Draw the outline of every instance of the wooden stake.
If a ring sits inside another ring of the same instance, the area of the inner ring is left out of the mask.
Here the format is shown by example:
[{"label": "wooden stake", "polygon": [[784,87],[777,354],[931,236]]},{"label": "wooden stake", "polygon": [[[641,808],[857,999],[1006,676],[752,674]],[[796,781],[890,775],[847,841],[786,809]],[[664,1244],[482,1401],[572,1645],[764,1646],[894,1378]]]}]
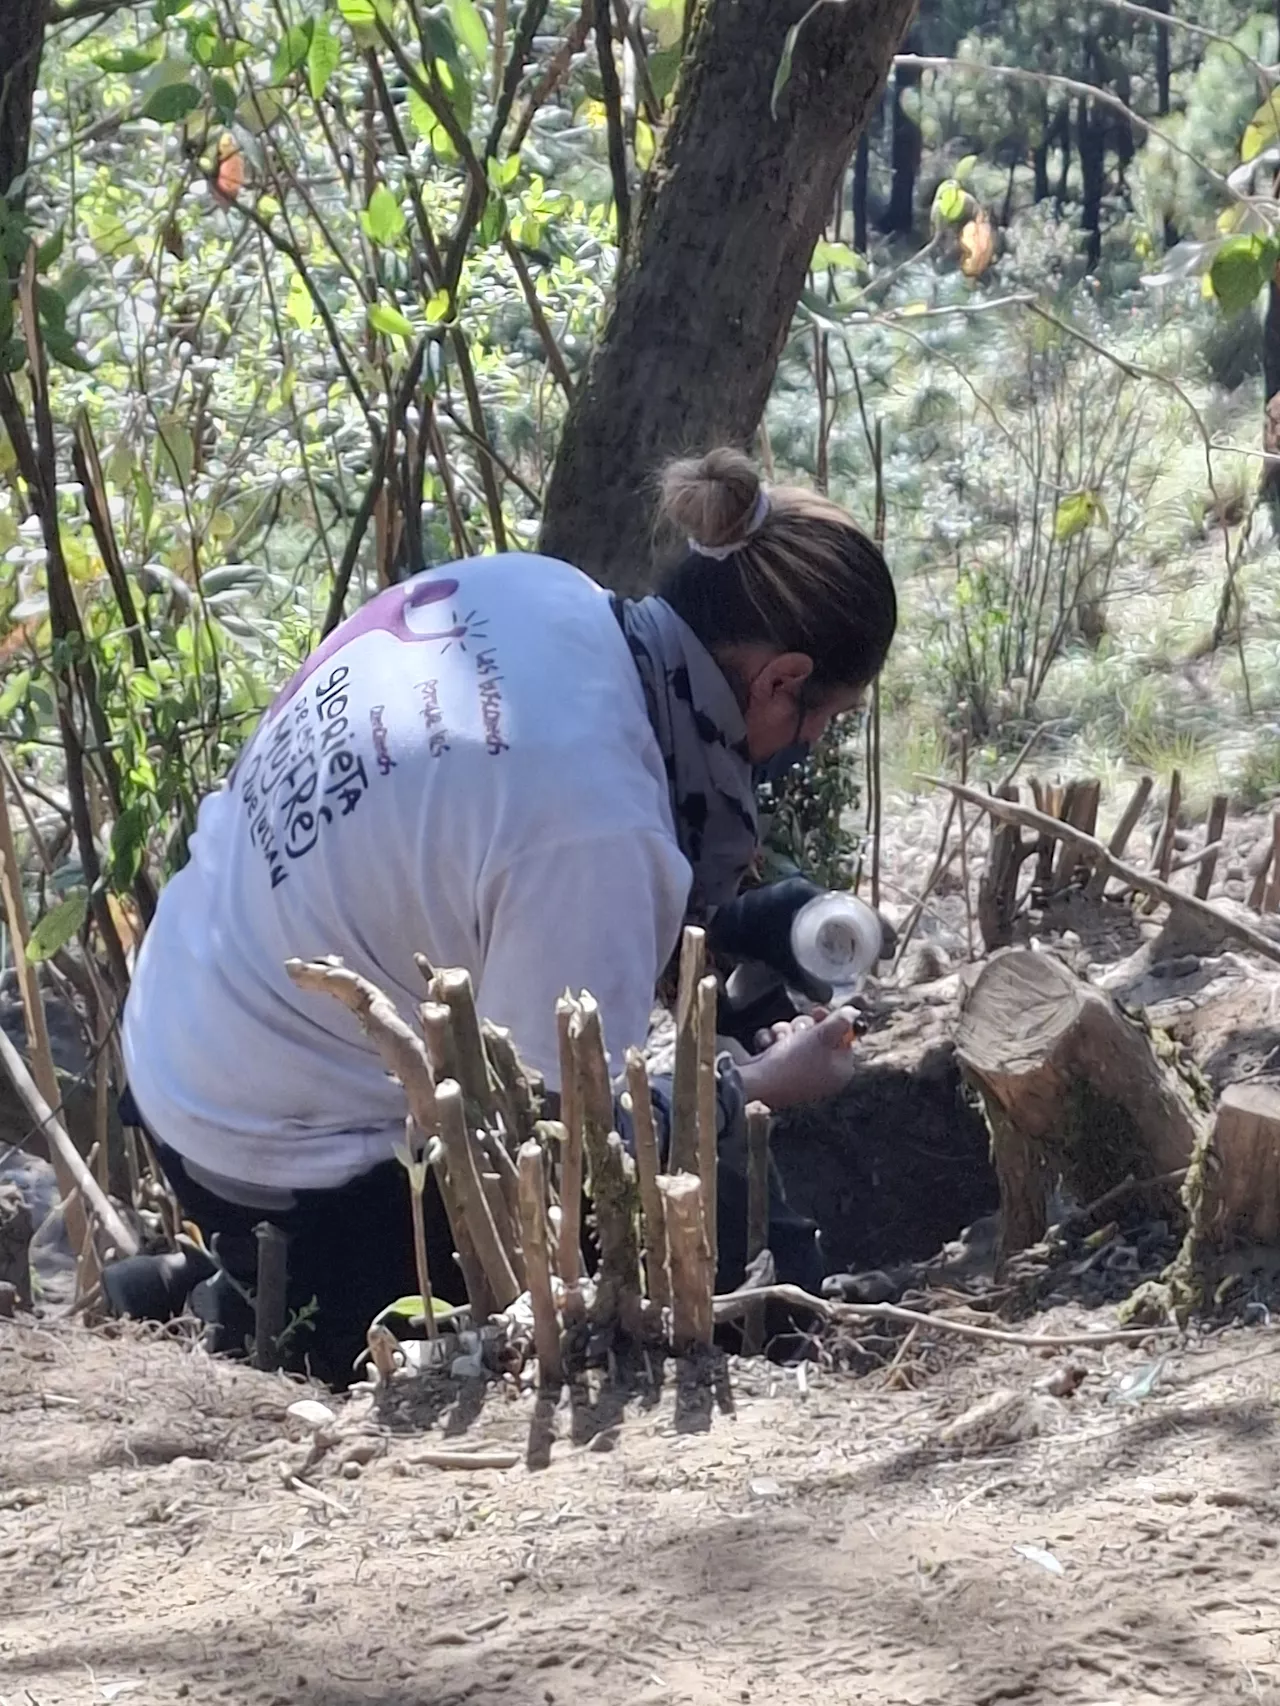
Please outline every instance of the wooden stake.
[{"label": "wooden stake", "polygon": [[[1114,859],[1122,859],[1131,835],[1143,812],[1154,786],[1154,779],[1145,774],[1139,781],[1107,845],[1108,854]],[[1110,875],[1108,865],[1099,862],[1085,890],[1087,898],[1095,900],[1102,898]]]},{"label": "wooden stake", "polygon": [[716,1060],[716,1034],[718,983],[713,975],[700,980],[698,990],[698,1172],[702,1182],[702,1200],[706,1223],[706,1238],[714,1273],[718,1262],[717,1210],[718,1206],[718,1116]]},{"label": "wooden stake", "polygon": [[461,1085],[465,1095],[478,1112],[477,1124],[489,1125],[498,1110],[490,1078],[488,1061],[476,1008],[470,973],[462,969],[448,969],[437,972],[433,981],[433,993],[449,1010],[458,1066],[457,1080]]},{"label": "wooden stake", "polygon": [[254,1301],[255,1327],[254,1364],[260,1371],[273,1372],[280,1367],[280,1342],[286,1326],[288,1237],[281,1228],[264,1221],[254,1228],[257,1245],[257,1274]]},{"label": "wooden stake", "polygon": [[[1244,942],[1265,958],[1280,963],[1280,946],[1260,931],[1230,915],[1112,857],[1099,841],[1071,827],[1049,819],[1042,813],[965,788],[963,792],[968,802],[979,806],[990,815],[1008,822],[1016,822],[1058,839],[1071,837],[1095,860],[1104,863],[1109,875],[1141,891],[1159,896],[1171,905],[1203,920],[1227,935]],[[933,785],[956,793],[962,786],[945,778],[924,778]]]},{"label": "wooden stake", "polygon": [[557,1389],[563,1384],[560,1325],[557,1315],[551,1277],[545,1213],[546,1189],[542,1147],[535,1139],[521,1145],[518,1157],[520,1220],[529,1291],[534,1320],[534,1335],[542,1387]]},{"label": "wooden stake", "polygon": [[[1092,836],[1096,828],[1101,786],[1099,779],[1090,778],[1071,783],[1067,792],[1067,799],[1063,814],[1064,820]],[[1070,885],[1081,863],[1079,849],[1064,841],[1060,846],[1052,880],[1052,892],[1061,892]]]},{"label": "wooden stake", "polygon": [[713,1271],[706,1242],[701,1180],[691,1174],[660,1175],[656,1183],[664,1201],[672,1295],[672,1343],[678,1354],[687,1355],[699,1349],[710,1349],[714,1324],[712,1319]]},{"label": "wooden stake", "polygon": [[[1174,768],[1171,775],[1165,814],[1154,852],[1152,863],[1154,872],[1161,882],[1167,883],[1170,875],[1175,848],[1178,815],[1181,803],[1181,771]],[[1144,905],[1144,913],[1152,913],[1158,904],[1158,896],[1149,896]]]},{"label": "wooden stake", "polygon": [[[481,1033],[491,1069],[491,1080],[513,1156],[520,1143],[534,1140],[538,1114],[527,1072],[517,1053],[509,1030],[486,1021],[481,1022]],[[515,1164],[512,1158],[512,1180],[514,1188]]]},{"label": "wooden stake", "polygon": [[486,1170],[480,1173],[481,1183],[499,1239],[504,1249],[521,1292],[528,1289],[525,1264],[518,1234],[519,1219],[511,1218],[501,1178],[497,1172]]},{"label": "wooden stake", "polygon": [[1201,857],[1194,888],[1195,897],[1202,900],[1208,899],[1216,868],[1218,855],[1224,832],[1229,801],[1227,794],[1216,794],[1213,799],[1206,826],[1205,849]]},{"label": "wooden stake", "polygon": [[[746,1109],[747,1139],[747,1242],[746,1251],[748,1263],[753,1262],[768,1245],[769,1147],[772,1118],[769,1107],[754,1101]],[[765,1323],[765,1304],[749,1305],[744,1322],[743,1354],[757,1357],[762,1352]]]},{"label": "wooden stake", "polygon": [[638,1197],[635,1167],[613,1127],[613,1098],[598,1004],[588,992],[581,994],[571,1033],[582,1100],[583,1144],[589,1168],[600,1256],[593,1318],[604,1325],[619,1322],[627,1333],[638,1331],[642,1318],[636,1216]]},{"label": "wooden stake", "polygon": [[517,1169],[514,1157],[499,1133],[488,1129],[479,1129],[475,1135],[489,1169],[498,1177],[506,1214],[512,1229],[519,1226],[519,1203]]},{"label": "wooden stake", "polygon": [[435,1088],[440,1138],[445,1149],[449,1178],[497,1308],[506,1309],[521,1292],[511,1262],[497,1231],[476,1163],[475,1152],[467,1130],[463,1090],[455,1081],[445,1080]]},{"label": "wooden stake", "polygon": [[410,1187],[411,1212],[415,1259],[420,1295],[424,1312],[424,1332],[427,1339],[436,1339],[437,1333],[425,1235],[424,1196],[427,1161],[424,1154],[415,1152],[415,1147],[420,1151],[422,1146],[417,1140],[416,1129],[411,1117],[406,1122],[406,1147],[412,1162],[406,1170]]},{"label": "wooden stake", "polygon": [[1276,846],[1275,820],[1280,817],[1279,812],[1273,820],[1272,840],[1267,846],[1251,886],[1248,904],[1255,911],[1262,912],[1268,889],[1268,880]]},{"label": "wooden stake", "polygon": [[1280,907],[1280,811],[1273,815],[1273,837],[1270,876],[1265,896],[1264,910],[1269,913],[1277,911]]},{"label": "wooden stake", "polygon": [[650,1300],[660,1310],[670,1305],[670,1284],[668,1275],[663,1198],[657,1188],[659,1160],[646,1064],[640,1050],[632,1048],[626,1056],[626,1070],[639,1190],[641,1203],[647,1289]]},{"label": "wooden stake", "polygon": [[475,1246],[458,1194],[449,1175],[443,1147],[432,1163],[450,1227],[457,1264],[463,1278],[473,1321],[478,1326],[495,1314],[497,1306]]},{"label": "wooden stake", "polygon": [[557,1003],[556,1012],[561,1085],[560,1094],[561,1120],[565,1130],[565,1140],[561,1156],[559,1185],[561,1214],[558,1255],[559,1274],[564,1284],[571,1287],[577,1284],[581,1274],[581,1207],[583,1187],[583,1136],[580,1087],[576,1057],[571,1038],[571,1027],[578,1011],[577,1004],[566,995]]},{"label": "wooden stake", "polygon": [[706,960],[706,935],[701,928],[690,926],[685,929],[682,941],[676,1016],[676,1038],[671,1120],[669,1167],[672,1172],[685,1171],[696,1174],[698,1166],[698,989],[704,973]]}]

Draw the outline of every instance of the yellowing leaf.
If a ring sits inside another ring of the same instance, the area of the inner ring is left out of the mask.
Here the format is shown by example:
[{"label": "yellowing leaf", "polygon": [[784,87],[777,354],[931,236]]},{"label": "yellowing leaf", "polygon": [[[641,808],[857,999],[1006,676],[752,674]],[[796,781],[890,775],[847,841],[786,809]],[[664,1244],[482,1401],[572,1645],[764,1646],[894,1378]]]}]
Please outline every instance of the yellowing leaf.
[{"label": "yellowing leaf", "polygon": [[1241,140],[1240,151],[1242,162],[1249,162],[1280,136],[1280,90],[1276,90],[1260,106],[1246,127]]},{"label": "yellowing leaf", "polygon": [[1208,272],[1212,290],[1224,313],[1233,315],[1252,305],[1263,286],[1269,279],[1275,263],[1275,249],[1272,242],[1258,234],[1230,236],[1218,248]]},{"label": "yellowing leaf", "polygon": [[655,141],[652,128],[645,120],[637,118],[634,148],[637,166],[642,171],[647,170],[655,152]]},{"label": "yellowing leaf", "polygon": [[863,257],[844,242],[830,242],[823,240],[816,245],[810,264],[812,270],[816,272],[826,269],[845,269],[863,272],[867,270],[867,264]]},{"label": "yellowing leaf", "polygon": [[316,312],[314,302],[300,274],[295,271],[292,277],[285,305],[286,314],[302,332],[309,332],[315,324]]},{"label": "yellowing leaf", "polygon": [[445,321],[449,318],[451,305],[448,290],[441,289],[432,296],[426,306],[426,317],[428,322],[434,324]]},{"label": "yellowing leaf", "polygon": [[1059,542],[1066,542],[1088,528],[1097,516],[1099,505],[1098,494],[1091,490],[1080,490],[1063,496],[1058,503],[1054,520],[1054,538]]},{"label": "yellowing leaf", "polygon": [[973,153],[962,158],[957,164],[954,171],[954,179],[962,182],[970,176],[978,161],[978,156]]},{"label": "yellowing leaf", "polygon": [[368,322],[375,331],[411,342],[415,335],[413,325],[401,311],[387,304],[375,303],[368,308]]},{"label": "yellowing leaf", "polygon": [[989,267],[994,256],[995,238],[991,222],[984,212],[980,213],[962,227],[959,240],[960,254],[960,270],[966,278],[980,278]]}]

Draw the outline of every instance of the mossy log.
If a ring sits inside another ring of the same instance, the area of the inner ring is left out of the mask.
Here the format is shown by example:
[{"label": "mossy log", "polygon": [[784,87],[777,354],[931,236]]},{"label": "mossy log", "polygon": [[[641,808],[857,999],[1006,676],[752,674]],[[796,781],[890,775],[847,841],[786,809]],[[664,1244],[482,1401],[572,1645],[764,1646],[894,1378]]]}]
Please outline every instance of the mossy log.
[{"label": "mossy log", "polygon": [[957,1055],[968,1081],[981,1093],[992,1135],[992,1153],[1001,1191],[1001,1257],[1037,1242],[1048,1228],[1048,1194],[1058,1181],[1081,1202],[1090,1202],[1128,1178],[1153,1178],[1186,1168],[1205,1123],[1192,1088],[1172,1058],[1163,1058],[1149,1031],[1051,955],[1015,949],[990,960],[964,998],[956,1040]]}]

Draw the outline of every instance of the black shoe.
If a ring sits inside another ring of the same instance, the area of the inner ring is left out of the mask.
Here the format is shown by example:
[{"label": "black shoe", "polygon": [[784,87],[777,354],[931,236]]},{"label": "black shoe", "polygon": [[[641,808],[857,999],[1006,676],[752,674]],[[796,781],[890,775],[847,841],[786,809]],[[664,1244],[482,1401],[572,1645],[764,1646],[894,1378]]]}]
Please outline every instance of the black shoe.
[{"label": "black shoe", "polygon": [[184,1313],[192,1290],[216,1272],[216,1264],[208,1254],[184,1237],[177,1250],[156,1255],[140,1255],[107,1265],[102,1271],[102,1285],[107,1302],[116,1315],[133,1319],[166,1322]]}]

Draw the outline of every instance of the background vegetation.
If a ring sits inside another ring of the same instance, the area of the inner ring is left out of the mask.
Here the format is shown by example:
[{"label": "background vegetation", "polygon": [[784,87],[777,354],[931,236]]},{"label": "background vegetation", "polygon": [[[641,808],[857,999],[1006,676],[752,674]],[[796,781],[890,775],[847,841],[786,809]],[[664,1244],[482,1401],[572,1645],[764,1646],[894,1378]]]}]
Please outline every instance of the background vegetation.
[{"label": "background vegetation", "polygon": [[[182,861],[199,797],[224,774],[272,693],[344,608],[425,562],[535,542],[559,434],[609,310],[617,259],[673,111],[694,23],[683,1],[335,0],[72,0],[47,18],[26,168],[0,203],[0,240],[12,286],[0,305],[0,757],[28,854],[36,956],[82,989],[99,975],[63,950],[90,934],[115,985],[159,883]],[[873,523],[878,481],[905,626],[883,689],[882,750],[888,787],[954,763],[962,736],[978,769],[1047,721],[1058,760],[1103,774],[1180,765],[1189,810],[1222,785],[1250,804],[1280,793],[1280,614],[1266,466],[1269,397],[1279,389],[1277,19],[1219,0],[1180,20],[1163,4],[925,0],[815,248],[758,438],[767,468],[825,486]],[[777,64],[778,125],[804,34],[822,21],[808,15]],[[813,790],[827,808],[850,803],[849,754]],[[5,77],[0,122],[19,99],[17,70]]]}]

